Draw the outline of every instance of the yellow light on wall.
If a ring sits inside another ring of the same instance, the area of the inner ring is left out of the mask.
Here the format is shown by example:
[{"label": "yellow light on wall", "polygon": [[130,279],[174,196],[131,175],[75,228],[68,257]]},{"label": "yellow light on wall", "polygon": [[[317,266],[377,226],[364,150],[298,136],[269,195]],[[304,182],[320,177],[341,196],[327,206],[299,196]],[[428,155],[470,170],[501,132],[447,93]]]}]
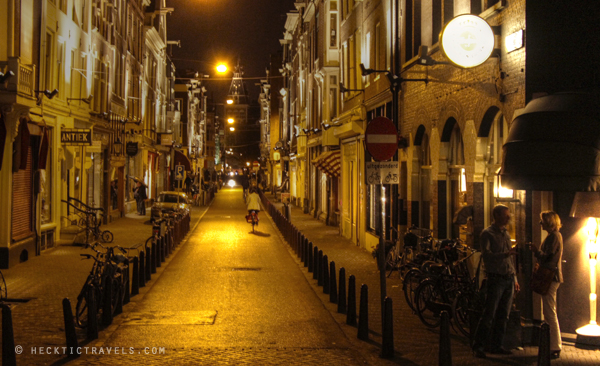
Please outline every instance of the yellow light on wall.
[{"label": "yellow light on wall", "polygon": [[465,168],[461,168],[460,177],[460,192],[465,192],[467,191],[466,184],[466,175]]},{"label": "yellow light on wall", "polygon": [[494,34],[489,24],[483,19],[475,15],[467,14],[463,14],[452,19],[445,27],[441,36],[441,42],[442,50],[451,62],[460,67],[467,68],[478,66],[487,60],[490,56],[494,48]]},{"label": "yellow light on wall", "polygon": [[229,105],[233,104],[234,100],[233,102],[233,99],[229,99],[225,102]]}]

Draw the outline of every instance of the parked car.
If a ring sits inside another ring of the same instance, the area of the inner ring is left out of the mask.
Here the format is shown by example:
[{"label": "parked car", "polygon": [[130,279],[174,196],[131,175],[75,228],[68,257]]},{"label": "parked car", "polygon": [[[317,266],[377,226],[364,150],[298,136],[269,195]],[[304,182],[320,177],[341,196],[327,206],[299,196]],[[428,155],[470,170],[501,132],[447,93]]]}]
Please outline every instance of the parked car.
[{"label": "parked car", "polygon": [[183,192],[169,191],[164,191],[159,194],[157,198],[153,203],[151,209],[151,222],[158,218],[167,213],[175,211],[179,209],[183,209],[189,211],[191,208],[191,202],[188,198],[187,194]]}]

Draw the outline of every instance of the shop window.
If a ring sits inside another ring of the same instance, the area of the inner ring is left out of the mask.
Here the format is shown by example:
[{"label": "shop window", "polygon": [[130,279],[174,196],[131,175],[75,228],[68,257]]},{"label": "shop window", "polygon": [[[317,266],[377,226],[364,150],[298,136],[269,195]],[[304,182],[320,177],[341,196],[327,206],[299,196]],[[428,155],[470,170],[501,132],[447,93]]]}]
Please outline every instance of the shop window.
[{"label": "shop window", "polygon": [[419,206],[418,223],[413,222],[412,224],[415,224],[422,228],[432,229],[431,193],[432,185],[431,178],[431,161],[429,143],[429,137],[425,130],[424,126],[420,126],[417,132],[415,140],[416,153],[418,157],[419,169],[418,183],[419,189],[418,194]]},{"label": "shop window", "polygon": [[330,16],[330,48],[336,48],[337,46],[337,41],[338,37],[337,36],[337,13],[331,13]]},{"label": "shop window", "polygon": [[52,223],[52,195],[53,191],[52,178],[52,169],[53,167],[52,162],[53,140],[52,136],[54,131],[48,129],[48,150],[45,169],[40,169],[40,190],[39,194],[40,200],[40,217],[41,225]]}]

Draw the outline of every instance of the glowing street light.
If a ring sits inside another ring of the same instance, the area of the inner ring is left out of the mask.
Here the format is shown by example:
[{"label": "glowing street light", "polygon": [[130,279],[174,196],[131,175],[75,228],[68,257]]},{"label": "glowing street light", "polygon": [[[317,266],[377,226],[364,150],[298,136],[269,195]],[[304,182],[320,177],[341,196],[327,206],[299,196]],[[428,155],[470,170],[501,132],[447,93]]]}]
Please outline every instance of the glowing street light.
[{"label": "glowing street light", "polygon": [[232,118],[228,118],[228,123],[230,124],[234,123],[234,119]]},{"label": "glowing street light", "polygon": [[217,72],[222,73],[223,73],[227,72],[228,68],[225,64],[222,63],[220,64],[216,67]]},{"label": "glowing street light", "polygon": [[234,103],[233,99],[227,99],[227,104],[230,105]]},{"label": "glowing street light", "polygon": [[231,132],[235,131],[235,128],[234,127],[230,127],[230,131],[233,131]]}]

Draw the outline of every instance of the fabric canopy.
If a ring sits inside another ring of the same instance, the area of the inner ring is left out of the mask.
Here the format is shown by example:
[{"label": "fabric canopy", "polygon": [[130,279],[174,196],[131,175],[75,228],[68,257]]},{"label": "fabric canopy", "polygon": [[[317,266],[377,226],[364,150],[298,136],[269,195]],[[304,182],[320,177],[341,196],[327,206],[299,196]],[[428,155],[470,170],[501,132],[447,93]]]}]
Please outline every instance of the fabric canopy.
[{"label": "fabric canopy", "polygon": [[340,163],[340,150],[336,150],[332,151],[325,152],[320,155],[314,160],[312,162],[316,167],[325,172],[328,176],[332,176],[339,177],[341,164]]},{"label": "fabric canopy", "polygon": [[191,164],[187,156],[185,155],[181,152],[177,150],[174,150],[174,159],[173,168],[177,165],[184,165],[186,171],[191,171]]},{"label": "fabric canopy", "polygon": [[523,113],[513,120],[507,140],[503,147],[503,153],[501,173],[502,185],[512,189],[547,191],[600,191],[600,106],[598,94],[588,93],[569,92],[551,95],[532,100],[526,107]]}]

